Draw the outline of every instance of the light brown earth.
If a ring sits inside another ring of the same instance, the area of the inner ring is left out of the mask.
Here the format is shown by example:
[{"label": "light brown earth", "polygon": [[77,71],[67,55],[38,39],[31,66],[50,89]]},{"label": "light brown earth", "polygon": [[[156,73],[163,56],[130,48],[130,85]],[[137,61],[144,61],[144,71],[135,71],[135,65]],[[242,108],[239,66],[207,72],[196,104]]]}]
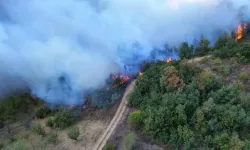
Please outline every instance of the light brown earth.
[{"label": "light brown earth", "polygon": [[102,150],[102,149],[105,145],[112,134],[116,128],[122,117],[124,117],[125,113],[125,112],[127,109],[127,102],[126,98],[129,93],[130,92],[131,92],[135,84],[135,80],[130,83],[130,84],[126,89],[125,93],[115,115],[110,123],[108,127],[103,133],[98,140],[93,150]]}]

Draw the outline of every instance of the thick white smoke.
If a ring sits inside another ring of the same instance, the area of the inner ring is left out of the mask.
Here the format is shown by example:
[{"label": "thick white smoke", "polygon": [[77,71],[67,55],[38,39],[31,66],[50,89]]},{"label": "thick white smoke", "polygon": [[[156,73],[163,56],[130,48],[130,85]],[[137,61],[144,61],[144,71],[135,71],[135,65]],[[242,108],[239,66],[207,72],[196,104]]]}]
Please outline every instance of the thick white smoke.
[{"label": "thick white smoke", "polygon": [[[0,3],[0,75],[0,91],[1,95],[11,91],[27,88],[31,89],[34,94],[50,103],[78,104],[83,102],[81,95],[87,90],[91,88],[97,88],[103,85],[111,72],[116,72],[117,64],[130,63],[123,58],[131,58],[136,53],[143,58],[147,58],[153,48],[167,43],[172,46],[176,46],[185,41],[192,42],[195,38],[198,39],[202,34],[212,40],[222,31],[230,31],[234,29],[242,18],[239,17],[239,10],[243,10],[243,19],[249,19],[249,9],[247,8],[250,4],[249,0],[182,0],[75,0],[2,0]],[[131,45],[136,42],[140,43],[141,49],[131,48]],[[245,10],[241,6],[246,6]]]}]

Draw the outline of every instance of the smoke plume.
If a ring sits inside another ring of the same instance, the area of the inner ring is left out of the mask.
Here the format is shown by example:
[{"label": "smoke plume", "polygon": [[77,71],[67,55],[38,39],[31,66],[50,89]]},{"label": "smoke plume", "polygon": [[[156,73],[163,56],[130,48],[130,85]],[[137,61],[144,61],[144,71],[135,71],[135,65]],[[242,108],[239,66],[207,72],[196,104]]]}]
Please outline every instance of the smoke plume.
[{"label": "smoke plume", "polygon": [[110,73],[120,71],[116,68],[122,68],[125,63],[134,63],[148,58],[153,48],[157,47],[159,48],[167,44],[170,46],[177,46],[184,41],[191,42],[202,35],[211,40],[215,40],[220,33],[225,31],[229,32],[234,29],[242,19],[249,20],[249,0],[148,0],[36,0],[0,0],[0,95],[15,91],[26,89],[30,89],[32,93],[49,103],[56,104],[79,104],[83,102],[82,96],[86,90],[99,88],[103,86]]}]

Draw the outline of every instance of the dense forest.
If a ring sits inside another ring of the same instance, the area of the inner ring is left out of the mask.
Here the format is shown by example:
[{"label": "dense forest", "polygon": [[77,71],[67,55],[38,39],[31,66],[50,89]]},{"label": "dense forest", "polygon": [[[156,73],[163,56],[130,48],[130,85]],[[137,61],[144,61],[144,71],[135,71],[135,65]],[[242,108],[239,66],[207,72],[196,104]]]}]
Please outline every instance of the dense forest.
[{"label": "dense forest", "polygon": [[[138,77],[134,90],[128,97],[128,105],[137,109],[129,114],[129,123],[144,133],[154,138],[156,142],[169,145],[173,148],[178,149],[196,149],[200,148],[229,150],[250,149],[250,106],[249,83],[249,73],[246,69],[250,60],[250,42],[246,39],[239,41],[224,33],[216,42],[213,47],[209,46],[210,42],[202,37],[199,43],[195,48],[187,43],[183,43],[180,48],[180,60],[176,60],[169,63],[161,61],[149,64],[145,64],[143,75]],[[208,56],[197,62],[191,62],[186,59],[197,56]]]}]

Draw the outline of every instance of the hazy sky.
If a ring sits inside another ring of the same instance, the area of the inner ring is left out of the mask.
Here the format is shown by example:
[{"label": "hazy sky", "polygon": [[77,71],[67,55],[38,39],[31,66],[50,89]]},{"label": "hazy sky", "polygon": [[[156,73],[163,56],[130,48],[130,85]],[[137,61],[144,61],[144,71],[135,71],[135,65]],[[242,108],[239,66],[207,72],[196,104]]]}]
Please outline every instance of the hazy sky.
[{"label": "hazy sky", "polygon": [[[215,40],[219,33],[223,31],[230,31],[235,29],[240,21],[239,14],[239,10],[243,10],[243,19],[249,19],[249,9],[241,9],[242,6],[249,6],[249,0],[235,0],[233,1],[225,0],[121,0],[21,0],[1,0],[0,5],[0,83],[0,94],[26,87],[29,87],[35,95],[46,100],[47,102],[73,104],[82,102],[80,97],[88,88],[98,88],[104,85],[107,78],[111,72],[117,71],[117,64],[121,66],[125,63],[134,63],[126,61],[136,53],[143,59],[148,57],[153,47],[160,47],[165,44],[177,46],[184,41],[192,42],[196,38],[198,39],[202,34],[211,40]],[[130,47],[136,40],[141,46],[140,50]],[[58,79],[62,76],[66,76],[66,83],[60,83]]]}]

